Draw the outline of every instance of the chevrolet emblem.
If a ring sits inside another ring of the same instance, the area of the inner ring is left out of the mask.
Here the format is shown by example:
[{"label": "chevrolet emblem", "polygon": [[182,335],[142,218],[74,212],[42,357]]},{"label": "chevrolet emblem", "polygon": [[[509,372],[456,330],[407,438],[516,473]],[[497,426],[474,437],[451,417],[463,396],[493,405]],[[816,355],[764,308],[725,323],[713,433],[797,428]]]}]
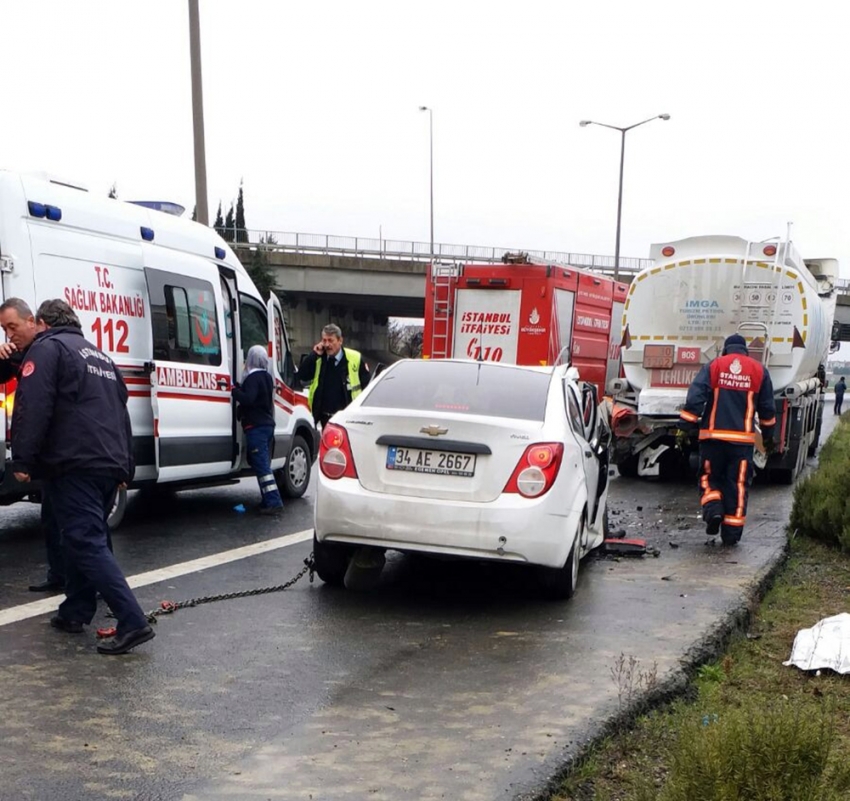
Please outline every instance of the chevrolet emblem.
[{"label": "chevrolet emblem", "polygon": [[435,424],[433,424],[428,426],[420,428],[420,433],[426,434],[430,436],[439,436],[448,433],[448,428],[443,428]]}]

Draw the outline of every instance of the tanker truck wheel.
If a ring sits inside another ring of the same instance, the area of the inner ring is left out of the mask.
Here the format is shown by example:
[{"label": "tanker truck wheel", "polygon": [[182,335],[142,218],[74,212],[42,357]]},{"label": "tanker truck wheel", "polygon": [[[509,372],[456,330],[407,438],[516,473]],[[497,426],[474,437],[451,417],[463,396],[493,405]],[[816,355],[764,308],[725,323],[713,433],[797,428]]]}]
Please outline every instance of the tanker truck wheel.
[{"label": "tanker truck wheel", "polygon": [[620,476],[627,478],[633,478],[637,477],[638,471],[638,456],[634,455],[626,458],[618,463],[617,466]]}]

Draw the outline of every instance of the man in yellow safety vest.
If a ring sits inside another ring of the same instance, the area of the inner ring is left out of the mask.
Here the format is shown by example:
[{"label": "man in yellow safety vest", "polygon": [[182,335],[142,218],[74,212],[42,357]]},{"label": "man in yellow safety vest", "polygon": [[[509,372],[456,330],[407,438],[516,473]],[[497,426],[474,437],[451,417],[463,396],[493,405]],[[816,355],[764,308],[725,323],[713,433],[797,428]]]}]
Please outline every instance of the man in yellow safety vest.
[{"label": "man in yellow safety vest", "polygon": [[369,370],[359,351],[343,347],[342,330],[336,324],[327,324],[322,330],[322,338],[304,360],[296,376],[303,384],[309,384],[308,400],[316,424],[323,427],[336,412],[346,407],[367,386],[370,376]]}]

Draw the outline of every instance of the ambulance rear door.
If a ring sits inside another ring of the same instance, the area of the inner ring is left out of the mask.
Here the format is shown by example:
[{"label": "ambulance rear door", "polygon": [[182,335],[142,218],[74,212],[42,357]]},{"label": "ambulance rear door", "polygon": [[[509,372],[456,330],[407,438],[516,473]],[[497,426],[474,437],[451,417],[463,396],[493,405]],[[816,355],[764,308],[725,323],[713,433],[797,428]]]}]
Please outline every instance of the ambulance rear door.
[{"label": "ambulance rear door", "polygon": [[150,364],[157,475],[158,482],[225,475],[232,471],[238,450],[233,431],[230,354],[225,335],[227,329],[220,277],[215,266],[187,255],[171,252],[168,258],[168,270],[145,266],[145,275],[149,292],[153,341],[153,359]]},{"label": "ambulance rear door", "polygon": [[267,306],[268,320],[268,346],[274,383],[274,398],[276,427],[272,466],[275,470],[283,467],[291,448],[294,431],[292,416],[294,400],[293,390],[295,375],[294,363],[289,349],[281,303],[275,294],[271,293]]}]

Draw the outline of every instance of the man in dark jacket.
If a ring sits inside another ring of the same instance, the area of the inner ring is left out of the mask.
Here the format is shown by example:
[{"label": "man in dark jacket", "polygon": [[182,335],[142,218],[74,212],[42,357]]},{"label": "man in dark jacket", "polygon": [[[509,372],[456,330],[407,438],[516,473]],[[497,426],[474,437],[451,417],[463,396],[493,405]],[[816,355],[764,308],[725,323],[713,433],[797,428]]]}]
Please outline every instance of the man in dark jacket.
[{"label": "man in dark jacket", "polygon": [[63,300],[48,300],[40,305],[36,319],[43,330],[33,342],[21,367],[12,427],[12,445],[16,479],[25,482],[36,476],[46,482],[56,518],[61,523],[61,538],[66,570],[66,596],[50,625],[66,633],[81,633],[95,616],[98,591],[117,618],[117,633],[113,641],[99,645],[98,652],[109,655],[125,653],[155,636],[107,544],[108,534],[106,522],[117,488],[133,478],[132,433],[126,405],[128,393],[120,373],[110,358],[83,338],[79,318]]},{"label": "man in dark jacket", "polygon": [[[0,323],[9,341],[0,344],[0,383],[5,383],[17,378],[21,366],[28,350],[38,332],[35,318],[28,304],[20,298],[10,298],[0,306]],[[64,561],[59,540],[59,527],[53,516],[49,497],[42,487],[41,520],[45,536],[45,542],[48,566],[46,580],[28,586],[31,592],[55,592],[64,589],[65,581]]]},{"label": "man in dark jacket", "polygon": [[273,378],[269,372],[269,360],[265,347],[256,344],[248,350],[242,384],[233,385],[232,396],[239,404],[239,417],[244,430],[249,464],[256,473],[261,494],[260,514],[275,515],[282,511],[283,504],[271,466],[271,456],[275,427]]},{"label": "man in dark jacket", "polygon": [[843,375],[834,387],[835,394],[834,415],[841,415],[844,395],[846,388],[846,383],[845,378]]},{"label": "man in dark jacket", "polygon": [[721,356],[703,366],[689,388],[685,405],[680,414],[679,427],[687,432],[699,427],[700,481],[701,505],[708,535],[714,537],[720,531],[723,544],[732,545],[739,543],[745,525],[749,486],[752,480],[755,433],[754,419],[757,413],[765,446],[770,449],[776,421],[772,382],[768,372],[761,363],[749,357],[746,342],[742,336],[736,334],[726,338]]},{"label": "man in dark jacket", "polygon": [[334,324],[327,324],[322,331],[322,340],[314,346],[313,352],[307,355],[300,367],[297,377],[302,383],[309,385],[308,401],[316,424],[323,427],[336,412],[344,408],[366,388],[370,378],[368,367],[359,352],[350,348],[344,348],[341,328]]}]

